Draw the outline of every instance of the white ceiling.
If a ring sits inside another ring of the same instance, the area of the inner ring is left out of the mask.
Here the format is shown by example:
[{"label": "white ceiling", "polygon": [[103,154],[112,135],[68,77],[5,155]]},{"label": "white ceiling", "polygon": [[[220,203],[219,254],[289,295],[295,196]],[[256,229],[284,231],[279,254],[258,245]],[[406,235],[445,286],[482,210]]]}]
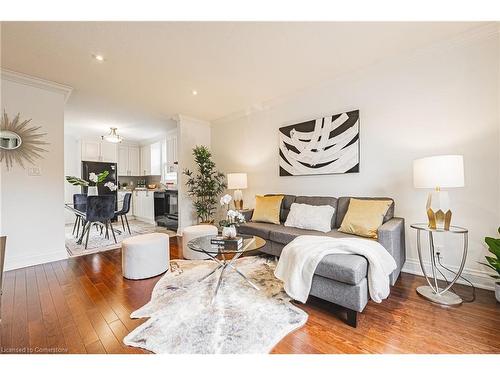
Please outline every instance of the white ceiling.
[{"label": "white ceiling", "polygon": [[[126,137],[149,139],[169,125],[166,121],[176,112],[206,120],[214,120],[334,78],[345,73],[449,38],[482,25],[476,22],[399,23],[307,22],[238,23],[234,22],[3,22],[1,33],[1,67],[73,86],[74,91],[68,103],[67,124],[76,131],[88,130],[101,134],[108,126],[117,125]],[[102,63],[92,59],[91,54],[102,54],[106,60]],[[197,96],[191,95],[194,88],[199,92]]]}]

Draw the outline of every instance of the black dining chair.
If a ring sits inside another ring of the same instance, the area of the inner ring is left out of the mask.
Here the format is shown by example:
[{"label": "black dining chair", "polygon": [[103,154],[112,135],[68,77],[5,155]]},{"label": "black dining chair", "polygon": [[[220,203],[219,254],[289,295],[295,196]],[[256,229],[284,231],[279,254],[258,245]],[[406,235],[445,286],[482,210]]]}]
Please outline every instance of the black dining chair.
[{"label": "black dining chair", "polygon": [[[85,207],[87,200],[87,194],[74,194],[73,197],[73,208],[74,208],[81,211],[85,211],[84,205]],[[75,214],[76,217],[72,233],[74,236],[75,232],[75,228],[76,230],[76,237],[79,237],[80,224],[81,225],[83,230],[83,225],[82,218],[78,215]]]},{"label": "black dining chair", "polygon": [[93,224],[98,223],[104,224],[106,229],[106,236],[108,236],[108,225],[111,230],[115,243],[117,243],[115,233],[113,229],[112,222],[115,216],[115,203],[116,199],[114,195],[100,195],[96,196],[88,196],[87,201],[84,231],[82,237],[86,234],[85,249],[87,248],[90,230]]},{"label": "black dining chair", "polygon": [[132,194],[127,192],[124,196],[124,198],[123,205],[121,210],[115,212],[116,217],[120,217],[122,223],[123,231],[125,232],[124,218],[125,216],[125,220],[129,234],[131,234],[131,233],[128,221],[127,216],[130,210],[130,206]]}]

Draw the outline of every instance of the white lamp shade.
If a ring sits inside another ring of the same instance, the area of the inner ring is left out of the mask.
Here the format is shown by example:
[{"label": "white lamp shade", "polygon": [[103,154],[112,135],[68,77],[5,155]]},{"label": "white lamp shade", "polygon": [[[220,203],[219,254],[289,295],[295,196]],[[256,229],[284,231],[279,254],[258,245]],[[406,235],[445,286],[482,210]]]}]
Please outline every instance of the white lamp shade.
[{"label": "white lamp shade", "polygon": [[413,178],[415,188],[441,188],[464,187],[464,176],[463,155],[440,155],[442,156],[425,157],[427,158],[418,159],[413,162]]},{"label": "white lamp shade", "polygon": [[228,189],[246,189],[247,187],[247,174],[245,173],[228,173],[227,175],[228,185]]}]

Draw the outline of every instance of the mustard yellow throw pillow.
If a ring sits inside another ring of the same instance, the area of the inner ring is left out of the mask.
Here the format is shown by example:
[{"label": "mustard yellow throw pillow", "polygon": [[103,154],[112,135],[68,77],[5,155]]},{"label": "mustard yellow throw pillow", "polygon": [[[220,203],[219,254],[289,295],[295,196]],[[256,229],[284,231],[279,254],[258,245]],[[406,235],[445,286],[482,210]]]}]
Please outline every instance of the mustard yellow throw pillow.
[{"label": "mustard yellow throw pillow", "polygon": [[354,234],[360,236],[377,239],[377,230],[382,225],[384,217],[392,203],[392,201],[386,200],[364,200],[351,198],[349,204],[347,212],[338,231],[345,233]]},{"label": "mustard yellow throw pillow", "polygon": [[252,221],[261,222],[271,223],[276,224],[280,224],[280,210],[281,204],[283,197],[282,195],[276,195],[272,196],[256,196],[256,200],[255,207],[252,217]]}]

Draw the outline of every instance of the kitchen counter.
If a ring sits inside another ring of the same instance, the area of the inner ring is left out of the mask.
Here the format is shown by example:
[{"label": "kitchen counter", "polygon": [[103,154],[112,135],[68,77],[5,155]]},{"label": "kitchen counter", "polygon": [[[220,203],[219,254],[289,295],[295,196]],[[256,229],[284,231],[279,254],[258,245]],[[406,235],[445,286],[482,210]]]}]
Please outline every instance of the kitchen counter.
[{"label": "kitchen counter", "polygon": [[143,191],[162,192],[176,192],[179,190],[170,188],[171,189],[163,188],[157,188],[153,189],[143,188],[136,188],[132,189],[120,189],[116,191],[124,193],[138,191]]}]

